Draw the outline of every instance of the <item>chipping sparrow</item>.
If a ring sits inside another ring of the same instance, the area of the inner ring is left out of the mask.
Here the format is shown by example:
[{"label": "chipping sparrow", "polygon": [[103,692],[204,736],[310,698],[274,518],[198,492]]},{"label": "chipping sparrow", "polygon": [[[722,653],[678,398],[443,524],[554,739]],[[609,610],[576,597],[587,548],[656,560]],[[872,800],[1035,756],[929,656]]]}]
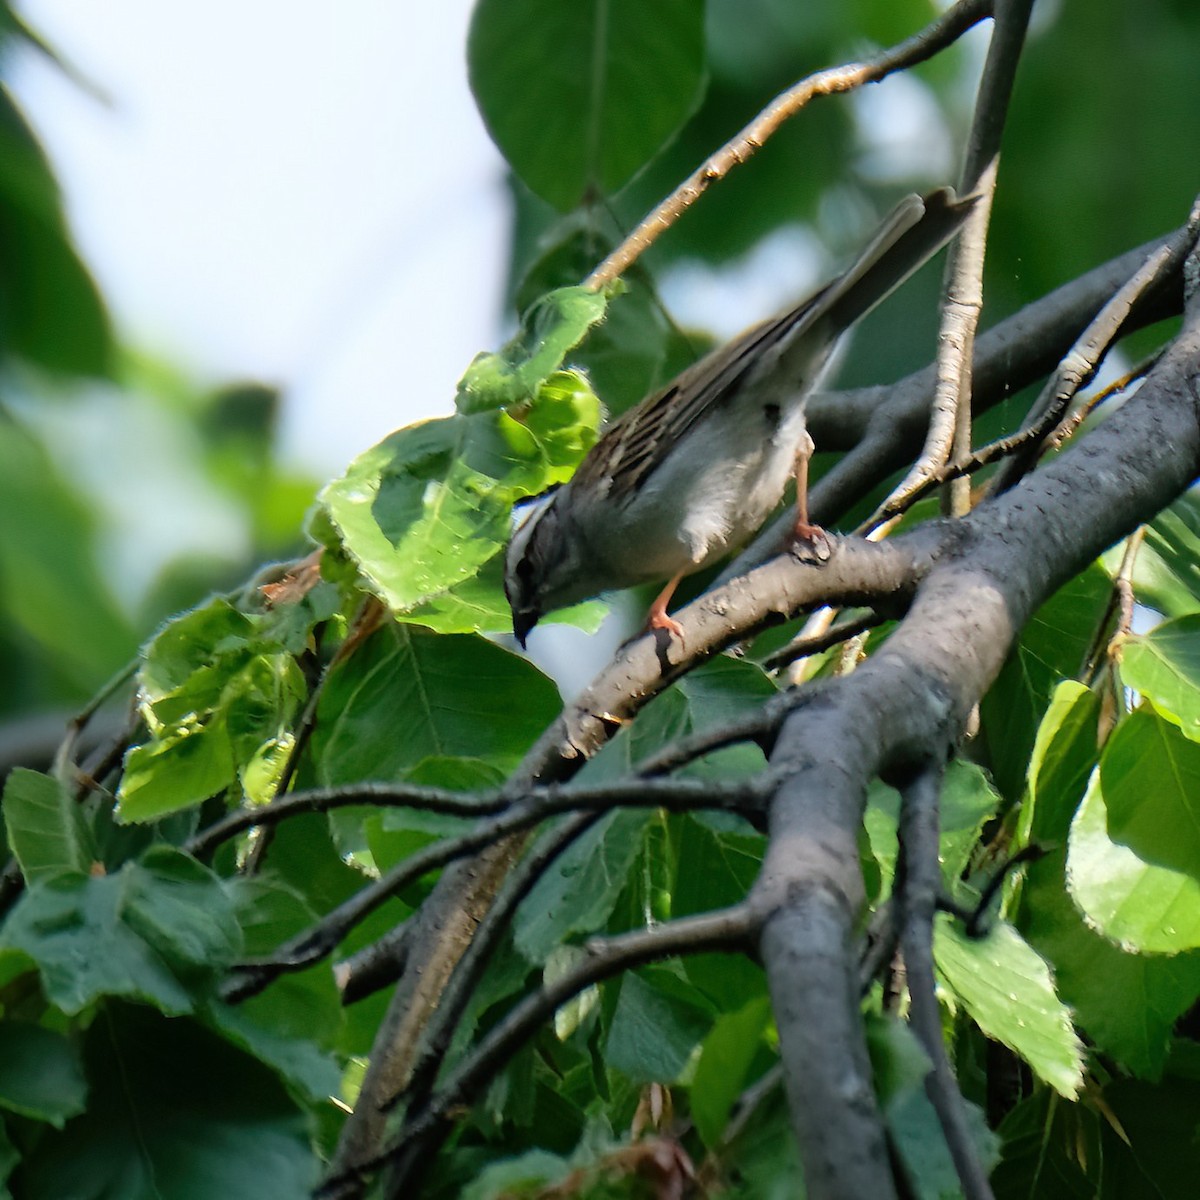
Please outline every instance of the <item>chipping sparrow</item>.
[{"label": "chipping sparrow", "polygon": [[606,591],[659,579],[669,580],[648,613],[647,629],[664,629],[682,638],[682,629],[665,610],[681,578],[710,564],[749,538],[775,509],[794,470],[797,477],[796,537],[809,540],[822,535],[807,519],[807,463],[814,447],[805,427],[804,404],[841,333],[903,282],[955,234],[974,201],[957,199],[949,188],[925,196],[909,195],[894,210],[850,269],[795,308],[753,327],[684,370],[671,383],[622,415],[592,448],[567,484],[534,500],[512,536],[506,556],[505,589],[513,615],[514,634],[521,645],[542,615]]}]

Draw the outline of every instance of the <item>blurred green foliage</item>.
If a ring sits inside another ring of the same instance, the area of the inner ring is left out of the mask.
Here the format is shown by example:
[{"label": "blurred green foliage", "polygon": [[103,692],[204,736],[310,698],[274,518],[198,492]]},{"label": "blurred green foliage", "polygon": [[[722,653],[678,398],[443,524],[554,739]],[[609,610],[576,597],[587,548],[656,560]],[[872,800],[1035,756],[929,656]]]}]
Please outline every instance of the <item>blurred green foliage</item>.
[{"label": "blurred green foliage", "polygon": [[[652,30],[633,1],[480,0],[467,49],[479,106],[514,174],[510,299],[527,324],[509,346],[467,368],[454,415],[405,430],[367,451],[325,492],[308,525],[324,559],[259,589],[255,565],[296,551],[313,486],[276,462],[277,393],[251,381],[203,394],[168,365],[117,344],[98,292],[72,243],[51,169],[21,113],[0,93],[0,716],[81,699],[144,645],[134,723],[94,782],[60,770],[12,772],[3,796],[9,869],[0,951],[0,1195],[239,1198],[307,1195],[333,1143],[382,1013],[382,995],[344,1010],[327,960],[284,975],[247,1004],[227,1005],[221,992],[231,967],[275,952],[395,863],[463,828],[462,818],[364,805],[285,821],[271,838],[245,834],[201,862],[183,849],[199,828],[289,787],[379,781],[466,790],[500,784],[559,708],[554,683],[494,639],[506,613],[497,566],[512,501],[566,477],[594,439],[600,404],[622,411],[708,345],[672,322],[656,282],[682,262],[728,268],[779,230],[808,225],[837,259],[902,191],[951,181],[986,37],[977,33],[876,96],[821,99],[683,217],[611,296],[570,291],[637,220],[776,94],[805,74],[909,36],[939,10],[930,0],[672,0]],[[971,906],[998,866],[979,844],[1046,851],[1006,893],[991,936],[975,942],[945,921],[935,943],[947,1031],[998,1197],[1192,1195],[1199,1058],[1179,1019],[1200,993],[1200,864],[1190,834],[1200,810],[1200,582],[1197,502],[1185,496],[1154,522],[1133,579],[1138,596],[1171,620],[1122,644],[1135,713],[1112,661],[1098,679],[1079,680],[1110,592],[1111,555],[1048,600],[1025,631],[983,706],[975,761],[951,764],[943,799],[943,888]],[[651,1082],[669,1087],[681,1121],[660,1132],[728,1196],[797,1195],[800,1171],[777,1088],[731,1126],[737,1100],[778,1060],[764,973],[750,958],[702,955],[646,967],[582,995],[508,1064],[429,1169],[431,1196],[532,1196],[569,1178],[580,1196],[641,1195],[645,1145],[627,1133]],[[1038,6],[1008,125],[988,268],[988,321],[1184,218],[1195,186],[1196,105],[1189,104],[1200,10],[1188,1],[1063,0]],[[582,940],[738,902],[760,868],[766,836],[736,816],[606,813],[548,869],[520,906],[473,998],[455,1052],[517,1000],[579,959]],[[880,1103],[914,1196],[953,1195],[953,1168],[923,1085],[928,1063],[909,1032],[872,993],[866,1004]],[[773,696],[777,683],[750,657],[716,659],[674,686],[585,769],[585,781],[617,777],[671,738],[726,723]],[[152,463],[230,515],[231,546],[199,558],[184,535],[167,547],[113,545],[119,526],[106,499]],[[935,273],[927,273],[860,331],[844,379],[890,379],[929,358]],[[870,794],[860,853],[872,904],[887,900],[896,870],[898,796],[880,784]],[[995,1041],[1023,1060],[1034,1080],[994,1130],[985,1129],[983,1068]],[[394,895],[337,948],[343,959],[398,925],[429,891],[428,875]],[[745,745],[707,757],[688,772],[715,784],[760,770],[761,751]],[[0,58],[32,37],[0,2]],[[227,592],[162,623],[217,586]]]}]

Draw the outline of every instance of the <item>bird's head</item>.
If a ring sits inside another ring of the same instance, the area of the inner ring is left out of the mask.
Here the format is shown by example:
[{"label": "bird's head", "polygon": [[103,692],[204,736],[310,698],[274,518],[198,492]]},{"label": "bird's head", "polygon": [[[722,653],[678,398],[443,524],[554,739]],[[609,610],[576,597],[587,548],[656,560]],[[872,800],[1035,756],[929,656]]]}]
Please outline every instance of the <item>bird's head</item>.
[{"label": "bird's head", "polygon": [[506,553],[504,580],[506,596],[512,612],[514,636],[524,649],[527,635],[545,613],[582,599],[575,591],[579,575],[573,544],[562,527],[562,508],[555,502],[562,493],[549,491],[523,504],[517,514],[518,520]]}]

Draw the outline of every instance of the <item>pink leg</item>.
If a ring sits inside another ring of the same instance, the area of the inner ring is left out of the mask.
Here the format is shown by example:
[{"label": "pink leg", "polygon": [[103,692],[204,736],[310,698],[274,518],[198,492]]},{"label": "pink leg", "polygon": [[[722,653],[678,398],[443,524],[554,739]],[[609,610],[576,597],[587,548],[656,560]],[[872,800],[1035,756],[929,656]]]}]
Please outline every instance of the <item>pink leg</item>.
[{"label": "pink leg", "polygon": [[652,604],[647,615],[646,630],[664,629],[679,639],[680,643],[684,644],[684,631],[682,626],[667,614],[667,606],[685,572],[680,572],[669,581]]},{"label": "pink leg", "polygon": [[808,472],[809,460],[814,450],[814,445],[810,436],[806,432],[803,444],[797,451],[795,462],[796,500],[796,517],[794,527],[794,535],[799,540],[814,542],[825,537],[824,529],[810,523],[808,517]]}]

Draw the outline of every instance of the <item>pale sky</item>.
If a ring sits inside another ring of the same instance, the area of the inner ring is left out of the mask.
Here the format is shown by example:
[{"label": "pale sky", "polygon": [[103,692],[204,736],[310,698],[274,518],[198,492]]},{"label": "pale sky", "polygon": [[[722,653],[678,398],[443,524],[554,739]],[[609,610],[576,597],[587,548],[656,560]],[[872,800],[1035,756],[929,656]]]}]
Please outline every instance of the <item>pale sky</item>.
[{"label": "pale sky", "polygon": [[112,100],[102,105],[33,52],[14,62],[9,81],[53,158],[76,237],[127,340],[177,362],[212,385],[247,376],[282,385],[288,397],[283,452],[321,477],[338,473],[354,455],[400,424],[450,410],[455,380],[476,351],[496,343],[507,228],[501,163],[480,122],[468,89],[463,53],[470,0],[441,0],[436,6],[389,0],[358,0],[335,11],[315,0],[211,0],[203,6],[150,0],[22,0],[22,14]]}]

